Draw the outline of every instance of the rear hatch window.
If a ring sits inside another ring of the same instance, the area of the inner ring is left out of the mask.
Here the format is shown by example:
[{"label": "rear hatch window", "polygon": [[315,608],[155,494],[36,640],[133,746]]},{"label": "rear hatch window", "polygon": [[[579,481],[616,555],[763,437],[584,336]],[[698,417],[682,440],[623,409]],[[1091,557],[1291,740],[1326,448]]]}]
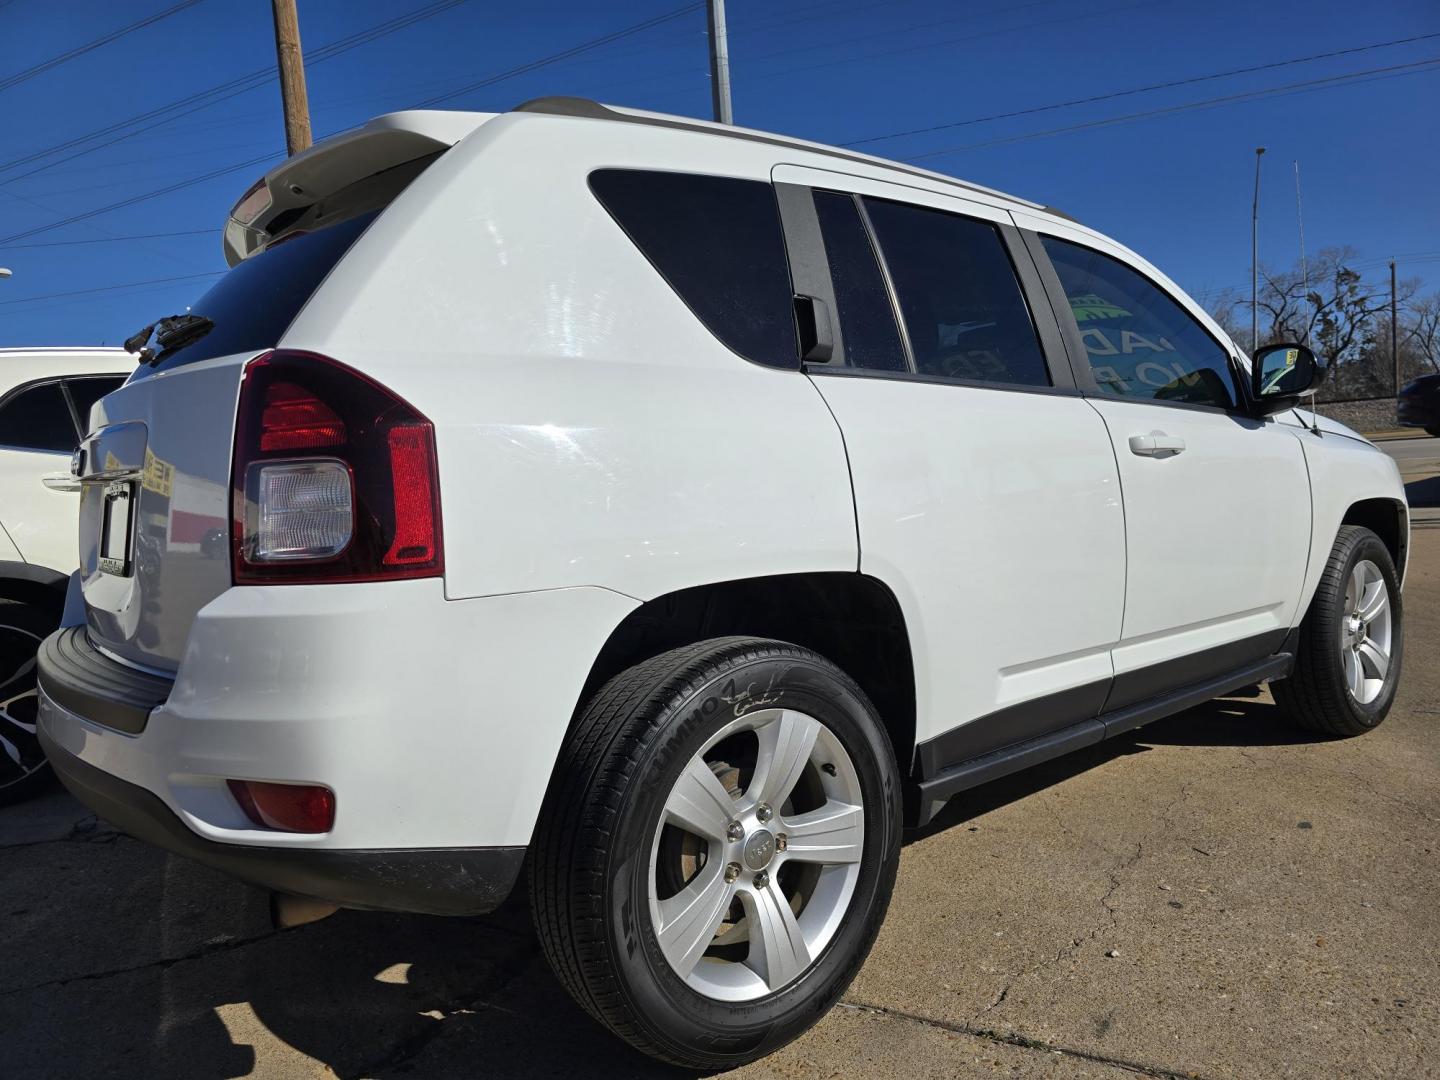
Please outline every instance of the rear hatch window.
[{"label": "rear hatch window", "polygon": [[134,382],[155,373],[220,356],[258,352],[274,347],[330,271],[381,211],[377,209],[311,232],[295,233],[237,264],[189,308],[189,313],[210,320],[214,325],[204,333],[159,354],[154,366],[141,365],[130,381]]}]

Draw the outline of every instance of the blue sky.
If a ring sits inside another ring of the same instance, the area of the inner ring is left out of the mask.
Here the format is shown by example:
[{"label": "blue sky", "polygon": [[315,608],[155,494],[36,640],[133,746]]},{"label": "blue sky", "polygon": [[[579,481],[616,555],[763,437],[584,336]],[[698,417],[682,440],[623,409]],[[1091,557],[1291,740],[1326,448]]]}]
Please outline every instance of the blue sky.
[{"label": "blue sky", "polygon": [[[1307,250],[1351,244],[1368,276],[1395,254],[1401,273],[1440,288],[1440,149],[1435,116],[1440,99],[1440,64],[1292,93],[1105,124],[1117,117],[1440,58],[1440,37],[1005,119],[963,124],[978,118],[1428,34],[1440,35],[1440,10],[1432,0],[1381,0],[1365,5],[1309,0],[1090,0],[981,0],[965,5],[928,0],[796,0],[792,3],[728,0],[736,122],[840,144],[909,129],[962,125],[859,146],[1048,203],[1136,248],[1199,297],[1229,286],[1248,292],[1249,218],[1255,146],[1265,144],[1261,259],[1286,266],[1298,255],[1293,160],[1301,161]],[[4,170],[4,164],[274,64],[269,5],[259,0],[205,1],[0,92],[0,238],[19,233],[284,149],[278,90],[273,81],[66,162],[51,156]],[[0,246],[0,263],[15,272],[0,284],[0,345],[115,343],[157,316],[183,311],[224,266],[218,232],[229,206],[268,165],[257,165]],[[598,4],[553,0],[506,6],[471,0],[309,68],[312,125],[318,137],[675,10],[682,0]],[[704,12],[698,9],[615,43],[463,95],[445,107],[496,110],[544,94],[570,94],[685,115],[710,115]],[[178,0],[0,0],[0,84],[8,76],[175,4]],[[432,0],[299,0],[303,43],[310,57],[330,42],[429,5]]]}]

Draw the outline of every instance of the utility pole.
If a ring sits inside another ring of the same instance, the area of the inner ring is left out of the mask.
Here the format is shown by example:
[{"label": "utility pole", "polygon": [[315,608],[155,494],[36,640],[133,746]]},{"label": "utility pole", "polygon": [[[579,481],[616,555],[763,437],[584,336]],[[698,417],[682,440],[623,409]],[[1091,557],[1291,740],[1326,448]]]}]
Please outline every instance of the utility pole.
[{"label": "utility pole", "polygon": [[276,47],[288,154],[292,156],[308,148],[312,143],[307,94],[298,22],[295,0],[272,0]]},{"label": "utility pole", "polygon": [[1398,352],[1398,329],[1396,283],[1396,261],[1392,258],[1389,263],[1390,275],[1390,339],[1395,392],[1398,394],[1401,384],[1400,362]]},{"label": "utility pole", "polygon": [[724,0],[708,0],[709,51],[713,117],[715,121],[725,124],[733,124],[731,101],[728,47]]},{"label": "utility pole", "polygon": [[1252,358],[1258,347],[1258,199],[1260,187],[1260,160],[1265,152],[1265,147],[1257,147],[1255,151],[1255,172],[1254,195],[1252,206],[1252,344],[1251,354]]}]

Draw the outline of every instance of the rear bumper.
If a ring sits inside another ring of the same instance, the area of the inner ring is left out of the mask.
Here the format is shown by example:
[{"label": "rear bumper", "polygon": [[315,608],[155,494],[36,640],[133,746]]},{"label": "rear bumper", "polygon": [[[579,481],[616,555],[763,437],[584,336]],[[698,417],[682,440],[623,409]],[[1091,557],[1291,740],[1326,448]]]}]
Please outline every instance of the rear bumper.
[{"label": "rear bumper", "polygon": [[84,762],[55,743],[41,723],[38,736],[52,766],[67,788],[88,808],[136,838],[210,866],[244,881],[275,891],[326,900],[348,907],[405,911],[441,915],[473,915],[493,911],[509,895],[519,875],[526,849],[521,847],[367,850],[280,848],[227,844],[203,839],[190,829],[155,794]]}]

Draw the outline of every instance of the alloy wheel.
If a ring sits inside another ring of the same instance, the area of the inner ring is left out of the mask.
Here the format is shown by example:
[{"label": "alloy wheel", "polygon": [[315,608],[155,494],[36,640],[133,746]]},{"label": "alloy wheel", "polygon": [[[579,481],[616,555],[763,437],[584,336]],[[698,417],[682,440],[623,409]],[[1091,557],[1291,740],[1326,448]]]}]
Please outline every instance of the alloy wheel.
[{"label": "alloy wheel", "polygon": [[0,624],[0,790],[20,783],[45,766],[45,758],[36,734],[38,695],[36,684],[36,653],[41,640],[40,636],[18,627]]},{"label": "alloy wheel", "polygon": [[655,935],[671,968],[696,992],[718,1001],[748,1001],[779,991],[809,969],[835,935],[855,893],[864,845],[864,802],[859,777],[849,755],[831,730],[810,715],[791,709],[760,709],[728,723],[690,759],[669,793],[654,836],[649,866],[649,910]]},{"label": "alloy wheel", "polygon": [[1392,645],[1392,615],[1388,589],[1379,566],[1367,559],[1361,559],[1352,569],[1346,584],[1345,601],[1339,630],[1341,656],[1346,685],[1351,696],[1360,704],[1370,704],[1382,693],[1390,665]]}]

